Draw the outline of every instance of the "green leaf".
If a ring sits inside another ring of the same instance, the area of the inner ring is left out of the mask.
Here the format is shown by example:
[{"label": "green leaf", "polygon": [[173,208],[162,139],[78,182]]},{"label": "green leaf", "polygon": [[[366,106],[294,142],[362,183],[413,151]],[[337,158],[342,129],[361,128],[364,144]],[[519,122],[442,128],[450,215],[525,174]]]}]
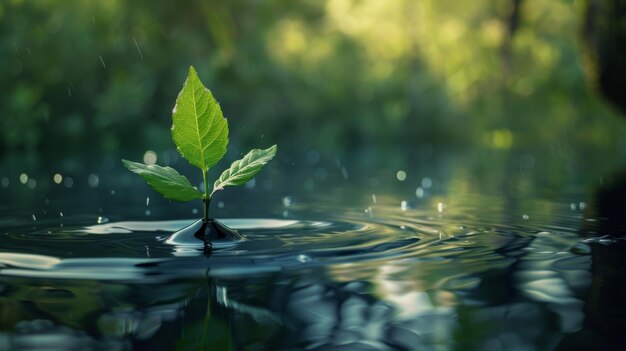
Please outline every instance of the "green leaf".
[{"label": "green leaf", "polygon": [[184,176],[178,173],[175,169],[168,167],[163,167],[156,165],[147,165],[126,160],[122,160],[125,167],[144,178],[153,189],[162,194],[165,198],[177,201],[189,201],[202,198],[202,193],[192,186],[188,179]]},{"label": "green leaf", "polygon": [[187,79],[177,98],[173,113],[172,137],[181,155],[193,165],[205,171],[215,164],[224,156],[228,142],[228,125],[219,105],[211,93],[201,82],[194,68],[190,67]]},{"label": "green leaf", "polygon": [[278,146],[274,145],[266,150],[256,149],[252,150],[241,159],[233,162],[229,169],[225,170],[214,184],[213,193],[224,188],[225,186],[236,185],[242,185],[253,178],[262,168],[269,161],[276,155],[277,147]]}]

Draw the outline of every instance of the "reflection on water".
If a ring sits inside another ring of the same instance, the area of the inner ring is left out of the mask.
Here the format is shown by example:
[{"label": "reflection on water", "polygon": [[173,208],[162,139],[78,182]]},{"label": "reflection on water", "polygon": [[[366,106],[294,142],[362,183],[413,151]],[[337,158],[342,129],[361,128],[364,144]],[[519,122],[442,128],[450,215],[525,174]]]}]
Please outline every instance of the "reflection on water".
[{"label": "reflection on water", "polygon": [[[238,348],[257,345],[278,349],[298,346],[313,349],[410,349],[431,348],[454,349],[462,345],[478,349],[501,345],[502,349],[522,347],[544,349],[557,345],[561,339],[584,328],[585,294],[592,280],[591,247],[576,233],[554,223],[572,219],[568,212],[546,224],[541,222],[488,225],[489,219],[476,219],[471,226],[465,217],[473,214],[448,208],[444,217],[435,210],[404,209],[377,204],[373,209],[380,217],[343,211],[340,216],[323,215],[324,221],[285,219],[225,219],[224,223],[239,231],[250,240],[205,255],[199,242],[198,248],[180,248],[166,243],[166,237],[192,220],[116,222],[61,229],[66,236],[15,229],[4,236],[12,250],[0,252],[3,342],[17,349],[44,347],[50,338],[77,347],[123,349],[140,345],[161,345],[166,342],[192,347],[217,343]],[[25,245],[36,239],[48,254],[33,254]],[[102,249],[83,250],[87,238]]]},{"label": "reflection on water", "polygon": [[[274,203],[266,208],[255,208],[263,217],[224,218],[222,222],[248,239],[206,253],[200,241],[197,245],[168,241],[170,235],[194,221],[188,214],[150,217],[123,215],[124,210],[85,214],[70,206],[63,208],[64,216],[40,214],[35,222],[23,215],[5,216],[0,223],[0,349],[45,349],[51,345],[61,345],[65,349],[144,349],[401,350],[530,350],[592,348],[611,349],[626,345],[620,329],[626,312],[620,303],[624,293],[624,219],[619,177],[605,181],[600,189],[541,196],[532,193],[537,187],[523,178],[508,177],[503,190],[478,192],[466,172],[446,178],[435,171],[417,177],[407,170],[400,181],[395,171],[388,174],[395,186],[374,186],[362,191],[372,176],[350,178],[356,183],[329,188],[323,200],[294,190],[286,194],[275,188],[263,201]],[[222,215],[232,206],[245,213],[249,188],[234,194],[234,200],[223,207]],[[127,195],[120,191],[114,196],[144,209],[146,196]],[[149,205],[153,214],[174,210],[176,206],[151,198]]]}]

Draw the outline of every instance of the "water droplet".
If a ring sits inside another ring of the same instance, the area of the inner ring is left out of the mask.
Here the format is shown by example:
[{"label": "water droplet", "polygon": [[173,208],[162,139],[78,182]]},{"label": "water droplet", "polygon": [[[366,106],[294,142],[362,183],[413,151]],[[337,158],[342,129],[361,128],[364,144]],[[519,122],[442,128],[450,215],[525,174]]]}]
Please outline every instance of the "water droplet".
[{"label": "water droplet", "polygon": [[223,209],[225,205],[223,201],[219,201],[217,205],[218,205],[218,208]]},{"label": "water droplet", "polygon": [[150,202],[150,198],[148,196],[146,199],[146,207],[148,207]]},{"label": "water droplet", "polygon": [[423,188],[421,187],[417,187],[416,191],[415,193],[417,198],[421,199],[423,198],[425,194]]},{"label": "water droplet", "polygon": [[375,194],[372,194],[372,200],[375,205],[377,203],[377,199]]},{"label": "water droplet", "polygon": [[580,210],[584,210],[586,208],[587,204],[584,202],[580,202],[579,204],[579,208]]},{"label": "water droplet", "polygon": [[408,202],[403,200],[402,202],[401,200],[401,204],[400,206],[402,211],[406,211],[409,207]]},{"label": "water droplet", "polygon": [[325,168],[317,168],[315,171],[315,179],[320,180],[324,180],[327,178],[328,172]]},{"label": "water droplet", "polygon": [[529,215],[525,214],[522,215],[523,220],[528,220],[530,218]]},{"label": "water droplet", "polygon": [[63,213],[61,212],[59,212],[60,217],[64,217]]},{"label": "water droplet", "polygon": [[22,184],[26,184],[28,181],[28,175],[26,173],[22,173],[19,177],[19,179]]},{"label": "water droplet", "polygon": [[54,173],[53,180],[55,184],[60,184],[63,180],[63,178],[61,174],[57,173],[55,175]]},{"label": "water droplet", "polygon": [[98,186],[99,184],[99,179],[98,175],[94,174],[90,174],[88,177],[88,183],[90,187],[94,188]]},{"label": "water droplet", "polygon": [[74,183],[73,179],[70,177],[66,177],[63,182],[66,188],[72,188]]},{"label": "water droplet", "polygon": [[437,206],[437,209],[439,213],[442,213],[445,208],[446,207],[444,203],[440,202],[439,202]]},{"label": "water droplet", "polygon": [[349,176],[348,177],[348,172],[346,168],[347,167],[341,167],[341,170],[343,178],[347,180]]},{"label": "water droplet", "polygon": [[292,205],[293,200],[291,196],[286,196],[282,198],[282,203],[284,207],[288,207]]},{"label": "water droplet", "polygon": [[429,189],[432,185],[432,180],[430,178],[426,177],[421,180],[421,184],[424,189]]},{"label": "water droplet", "polygon": [[32,214],[32,217],[33,221],[36,221],[37,219],[35,215],[36,214]]},{"label": "water droplet", "polygon": [[245,188],[250,189],[251,189],[255,188],[256,184],[256,178],[253,178],[245,184]]},{"label": "water droplet", "polygon": [[304,254],[301,254],[297,256],[297,260],[303,263],[309,262],[313,259],[309,256]]},{"label": "water droplet", "polygon": [[8,178],[4,177],[0,182],[3,188],[7,188],[9,186],[10,182],[10,180]]},{"label": "water droplet", "polygon": [[33,178],[29,178],[27,184],[28,188],[33,189],[36,187],[37,183],[35,179]]},{"label": "water droplet", "polygon": [[379,181],[378,178],[372,177],[374,178],[370,178],[369,183],[371,187],[377,187],[379,185]]},{"label": "water droplet", "polygon": [[153,165],[156,163],[157,159],[157,155],[154,151],[150,150],[148,150],[144,153],[143,158],[144,164],[149,165]]},{"label": "water droplet", "polygon": [[574,211],[578,208],[577,207],[576,203],[571,203],[570,205],[570,209],[573,211]]},{"label": "water droplet", "polygon": [[369,207],[363,211],[371,218],[374,216],[374,212],[372,207]]},{"label": "water droplet", "polygon": [[141,59],[142,60],[144,59],[143,55],[141,51],[138,43],[135,37],[133,35],[133,40],[138,52]]},{"label": "water droplet", "polygon": [[285,218],[289,216],[289,211],[285,210],[284,210],[282,214]]},{"label": "water droplet", "polygon": [[152,215],[151,214],[151,211],[148,209],[145,210],[145,215],[148,216]]},{"label": "water droplet", "polygon": [[100,224],[107,223],[109,221],[108,218],[101,216],[100,215],[97,219],[97,223]]},{"label": "water droplet", "polygon": [[304,182],[304,186],[305,190],[306,190],[310,191],[314,189],[314,184],[313,180],[309,179],[308,179]]},{"label": "water droplet", "polygon": [[399,170],[396,174],[396,178],[400,181],[404,181],[406,178],[406,172],[402,170]]},{"label": "water droplet", "polygon": [[320,155],[317,151],[313,150],[309,150],[307,154],[307,162],[312,165],[314,165],[318,163],[320,159]]},{"label": "water droplet", "polygon": [[111,190],[110,193],[111,195],[115,195],[116,193],[116,191],[115,190]]},{"label": "water droplet", "polygon": [[198,215],[198,209],[194,208],[193,210],[192,208],[192,214],[196,215],[197,213]]},{"label": "water droplet", "polygon": [[103,56],[99,56],[101,63],[102,64],[105,69],[106,67],[105,62],[104,61],[102,57]]}]

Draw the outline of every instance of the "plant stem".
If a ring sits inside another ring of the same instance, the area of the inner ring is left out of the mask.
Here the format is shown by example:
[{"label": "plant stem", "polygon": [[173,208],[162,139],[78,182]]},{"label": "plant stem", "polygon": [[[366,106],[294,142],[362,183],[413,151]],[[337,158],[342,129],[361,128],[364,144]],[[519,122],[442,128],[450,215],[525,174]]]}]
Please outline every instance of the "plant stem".
[{"label": "plant stem", "polygon": [[203,197],[204,211],[204,215],[203,220],[204,222],[208,222],[209,218],[208,213],[209,215],[210,200],[211,202],[211,195],[209,195],[208,183],[207,176],[207,171],[203,171],[203,180],[205,189],[205,193]]}]

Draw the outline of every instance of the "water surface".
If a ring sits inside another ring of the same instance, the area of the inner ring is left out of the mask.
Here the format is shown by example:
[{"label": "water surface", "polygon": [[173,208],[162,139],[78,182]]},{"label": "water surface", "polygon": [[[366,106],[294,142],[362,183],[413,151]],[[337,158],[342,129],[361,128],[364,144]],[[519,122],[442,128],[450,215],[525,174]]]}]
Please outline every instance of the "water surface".
[{"label": "water surface", "polygon": [[620,194],[612,187],[613,173],[550,173],[541,167],[553,161],[525,154],[498,159],[489,155],[491,166],[504,172],[481,173],[479,161],[461,161],[457,158],[373,170],[361,165],[343,165],[339,162],[277,166],[279,172],[263,174],[250,186],[221,194],[212,211],[226,225],[239,231],[247,240],[206,252],[201,245],[171,245],[167,237],[195,220],[199,204],[170,204],[133,179],[123,186],[124,172],[99,172],[99,186],[56,187],[41,180],[33,190],[21,184],[4,188],[6,198],[20,200],[4,204],[0,230],[0,349],[45,349],[51,345],[84,350],[172,349],[373,350],[539,350],[584,347],[616,348],[625,344],[619,328],[625,314],[621,302],[625,276],[618,270],[624,263],[623,219],[606,210],[617,206],[609,194]]}]

